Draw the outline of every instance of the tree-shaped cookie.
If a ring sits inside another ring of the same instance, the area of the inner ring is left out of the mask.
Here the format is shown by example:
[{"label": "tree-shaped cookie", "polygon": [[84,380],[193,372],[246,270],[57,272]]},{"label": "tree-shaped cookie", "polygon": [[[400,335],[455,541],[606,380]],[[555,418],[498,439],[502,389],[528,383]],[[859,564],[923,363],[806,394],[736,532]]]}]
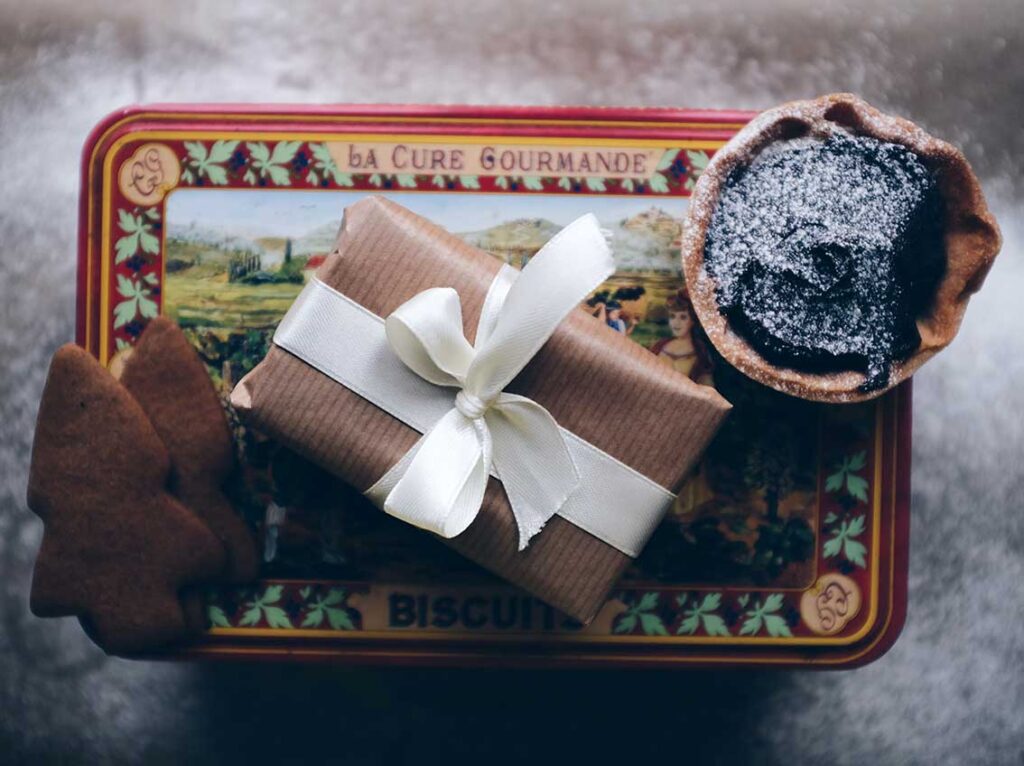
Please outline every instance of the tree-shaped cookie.
[{"label": "tree-shaped cookie", "polygon": [[160,317],[150,322],[123,367],[121,382],[139,403],[166,447],[171,459],[170,491],[184,504],[204,520],[225,545],[228,561],[224,576],[226,581],[237,583],[251,581],[257,577],[259,564],[257,548],[249,527],[233,508],[221,488],[234,464],[233,441],[221,403],[203,363],[178,326],[170,320]]},{"label": "tree-shaped cookie", "polygon": [[186,586],[210,580],[224,570],[224,547],[210,529],[166,491],[170,462],[166,449],[136,400],[92,357],[78,346],[67,345],[58,350],[52,361],[38,416],[28,488],[28,505],[44,521],[44,533],[32,583],[31,608],[38,617],[77,615],[100,646],[110,653],[139,652],[181,639],[189,633],[178,594]]}]

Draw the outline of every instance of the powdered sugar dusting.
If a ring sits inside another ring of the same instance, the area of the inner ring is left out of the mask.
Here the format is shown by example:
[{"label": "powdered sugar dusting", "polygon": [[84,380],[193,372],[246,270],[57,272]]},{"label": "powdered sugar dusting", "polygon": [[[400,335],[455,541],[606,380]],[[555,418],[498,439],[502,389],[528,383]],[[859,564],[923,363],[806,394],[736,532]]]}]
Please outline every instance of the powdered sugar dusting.
[{"label": "powdered sugar dusting", "polygon": [[914,153],[903,146],[849,133],[837,127],[826,137],[795,138],[771,143],[748,165],[735,168],[725,180],[707,232],[704,255],[707,271],[716,280],[718,305],[736,331],[770,361],[814,372],[853,370],[866,373],[865,391],[888,384],[890,363],[906,358],[921,342],[914,319],[926,312],[945,267],[940,196],[935,178]]}]

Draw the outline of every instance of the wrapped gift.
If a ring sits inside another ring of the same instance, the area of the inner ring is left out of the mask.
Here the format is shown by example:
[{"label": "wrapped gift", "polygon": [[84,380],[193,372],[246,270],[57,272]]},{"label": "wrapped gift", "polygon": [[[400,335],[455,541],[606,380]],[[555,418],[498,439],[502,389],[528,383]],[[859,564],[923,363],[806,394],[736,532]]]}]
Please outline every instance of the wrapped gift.
[{"label": "wrapped gift", "polygon": [[395,203],[371,196],[347,208],[337,244],[280,325],[269,353],[234,389],[231,402],[248,422],[347,481],[387,511],[439,535],[457,551],[584,623],[593,618],[631,558],[637,556],[730,407],[713,389],[696,384],[579,307],[613,269],[607,247],[591,217],[572,223],[519,272]]}]

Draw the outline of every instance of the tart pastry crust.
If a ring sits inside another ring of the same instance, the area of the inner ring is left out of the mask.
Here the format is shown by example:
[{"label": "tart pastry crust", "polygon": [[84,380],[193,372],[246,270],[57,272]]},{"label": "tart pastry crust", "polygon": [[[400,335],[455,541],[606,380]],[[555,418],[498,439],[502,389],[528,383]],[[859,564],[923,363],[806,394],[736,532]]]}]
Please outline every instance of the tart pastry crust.
[{"label": "tart pastry crust", "polygon": [[[789,102],[762,113],[716,153],[695,186],[682,239],[682,267],[696,314],[714,347],[730,364],[764,385],[801,398],[827,402],[854,402],[875,398],[908,378],[925,362],[950,343],[957,333],[969,299],[981,286],[1002,244],[999,229],[985,202],[977,178],[959,149],[930,135],[911,122],[882,113],[852,94],[832,94],[813,100]],[[735,168],[749,165],[770,143],[802,137],[826,138],[837,129],[904,146],[915,153],[936,176],[944,205],[944,242],[947,265],[929,310],[916,320],[922,343],[908,358],[893,360],[887,385],[871,391],[861,390],[867,376],[857,371],[815,373],[774,365],[730,326],[728,318],[720,313],[715,280],[704,265],[705,241],[723,185]]]}]

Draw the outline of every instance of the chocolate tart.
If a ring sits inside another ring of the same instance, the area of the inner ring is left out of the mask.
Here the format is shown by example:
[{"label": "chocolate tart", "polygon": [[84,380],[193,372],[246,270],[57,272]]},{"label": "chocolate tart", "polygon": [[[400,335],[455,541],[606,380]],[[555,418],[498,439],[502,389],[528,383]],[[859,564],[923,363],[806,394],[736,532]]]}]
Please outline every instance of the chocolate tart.
[{"label": "chocolate tart", "polygon": [[954,338],[971,295],[979,289],[1001,245],[1000,231],[984,200],[977,178],[960,151],[903,119],[883,114],[851,94],[836,94],[782,105],[760,114],[715,155],[694,188],[682,241],[682,265],[695,311],[710,341],[726,360],[754,380],[791,395],[825,402],[853,402],[873,398],[896,386]]}]

